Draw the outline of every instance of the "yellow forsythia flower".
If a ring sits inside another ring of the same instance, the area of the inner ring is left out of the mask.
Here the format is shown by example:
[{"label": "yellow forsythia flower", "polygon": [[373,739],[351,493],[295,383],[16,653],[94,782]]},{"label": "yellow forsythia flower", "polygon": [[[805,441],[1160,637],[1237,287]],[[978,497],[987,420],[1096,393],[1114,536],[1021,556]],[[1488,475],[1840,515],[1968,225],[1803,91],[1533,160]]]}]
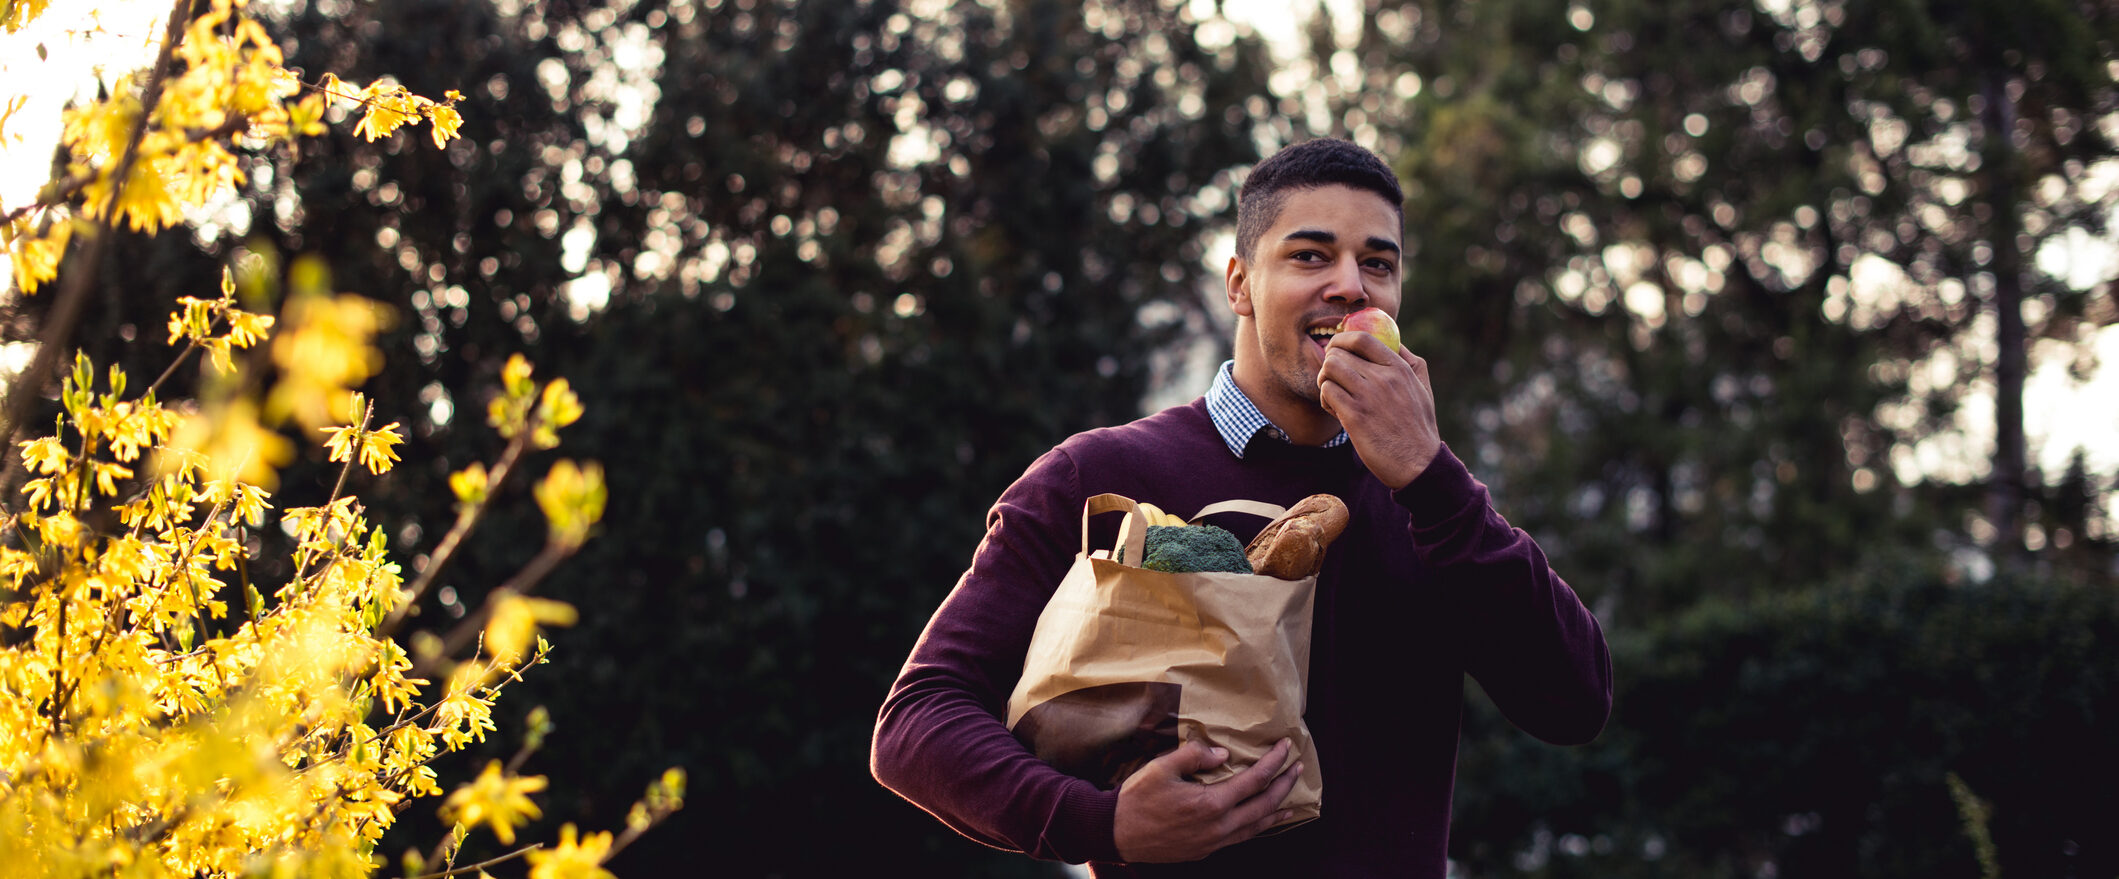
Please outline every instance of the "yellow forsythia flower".
[{"label": "yellow forsythia flower", "polygon": [[502,375],[504,387],[510,396],[520,395],[525,396],[532,391],[529,383],[533,368],[526,358],[518,352],[510,356],[503,369]]},{"label": "yellow forsythia flower", "polygon": [[471,825],[487,823],[502,844],[514,844],[516,827],[542,815],[541,810],[527,795],[545,789],[547,781],[543,776],[521,777],[504,777],[500,761],[494,759],[475,780],[459,788],[448,797],[441,809],[442,820]]},{"label": "yellow forsythia flower", "polygon": [[491,714],[491,700],[478,695],[479,684],[488,670],[477,662],[463,662],[450,675],[443,699],[434,706],[434,723],[426,729],[438,735],[450,750],[456,750],[473,741],[483,741],[484,734],[495,729]]},{"label": "yellow forsythia flower", "polygon": [[392,133],[398,128],[419,118],[416,96],[400,86],[375,83],[362,92],[361,99],[367,103],[368,109],[354,131],[371,141]]},{"label": "yellow forsythia flower", "polygon": [[602,862],[608,855],[613,840],[609,832],[593,833],[577,840],[577,827],[570,823],[563,826],[558,844],[551,849],[528,852],[527,857],[531,865],[530,879],[616,879],[615,875],[601,868]]},{"label": "yellow forsythia flower", "polygon": [[360,463],[374,474],[384,473],[399,459],[393,447],[403,442],[403,437],[396,432],[400,422],[393,422],[388,425],[372,430],[362,430],[357,426],[349,425],[326,429],[331,435],[326,444],[331,462],[342,462],[351,460],[357,455]]},{"label": "yellow forsythia flower", "polygon": [[482,462],[475,462],[469,467],[451,474],[449,478],[450,487],[460,503],[468,506],[482,503],[487,496],[488,488],[488,474]]},{"label": "yellow forsythia flower", "polygon": [[534,636],[539,624],[562,626],[571,625],[577,620],[577,613],[571,605],[559,601],[526,597],[509,590],[501,590],[491,595],[492,608],[486,629],[485,646],[499,662],[512,665],[518,661]]},{"label": "yellow forsythia flower", "polygon": [[267,413],[275,418],[290,417],[307,426],[325,426],[335,419],[353,417],[349,388],[356,387],[381,368],[381,355],[370,340],[392,320],[387,305],[355,295],[318,294],[297,295],[286,304],[288,320],[272,344],[273,359],[282,371],[280,381],[268,398]]},{"label": "yellow forsythia flower", "polygon": [[539,448],[552,448],[558,445],[557,429],[572,424],[580,418],[584,410],[566,379],[559,378],[546,385],[537,408],[536,430],[533,435],[533,444]]},{"label": "yellow forsythia flower", "polygon": [[[194,415],[184,420],[169,444],[176,449],[199,452],[208,463],[207,477],[213,481],[235,480],[269,489],[277,484],[277,468],[293,459],[295,447],[287,438],[261,425],[255,405],[240,399],[216,413]],[[166,448],[160,457],[162,472],[167,473],[177,463]]]},{"label": "yellow forsythia flower", "polygon": [[33,472],[44,474],[54,474],[66,469],[72,458],[57,437],[43,437],[37,439],[21,442],[23,449],[22,455],[25,468]]},{"label": "yellow forsythia flower", "polygon": [[602,468],[594,461],[579,466],[567,458],[554,463],[544,480],[536,486],[533,493],[540,507],[547,515],[550,541],[568,549],[576,548],[586,541],[590,528],[600,519],[605,507],[607,495]]},{"label": "yellow forsythia flower", "polygon": [[56,277],[58,265],[64,253],[72,231],[72,224],[63,220],[50,223],[48,231],[40,234],[32,224],[31,216],[24,216],[3,230],[6,248],[11,251],[13,279],[18,290],[25,294],[33,293],[44,283]]},{"label": "yellow forsythia flower", "polygon": [[375,474],[380,474],[387,471],[393,463],[399,460],[393,446],[403,443],[403,437],[395,431],[400,426],[400,422],[393,422],[380,428],[367,432],[361,450],[361,464]]},{"label": "yellow forsythia flower", "polygon": [[50,0],[4,0],[0,5],[0,28],[4,28],[7,33],[13,33],[42,14]]},{"label": "yellow forsythia flower", "polygon": [[429,116],[432,127],[431,136],[436,148],[445,147],[448,140],[457,136],[457,132],[462,123],[461,115],[452,107],[444,105],[430,108]]},{"label": "yellow forsythia flower", "polygon": [[276,321],[272,315],[253,314],[230,308],[226,315],[230,323],[229,338],[237,347],[248,347],[265,338]]}]

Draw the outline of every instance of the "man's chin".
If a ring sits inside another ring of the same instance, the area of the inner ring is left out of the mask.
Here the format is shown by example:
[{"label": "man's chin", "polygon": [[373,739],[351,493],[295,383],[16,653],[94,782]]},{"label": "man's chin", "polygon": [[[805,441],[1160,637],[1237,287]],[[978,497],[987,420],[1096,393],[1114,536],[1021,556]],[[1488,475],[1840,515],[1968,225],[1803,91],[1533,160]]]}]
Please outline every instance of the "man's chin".
[{"label": "man's chin", "polygon": [[1322,409],[1321,388],[1315,373],[1310,373],[1284,376],[1284,384],[1292,396],[1312,406]]}]

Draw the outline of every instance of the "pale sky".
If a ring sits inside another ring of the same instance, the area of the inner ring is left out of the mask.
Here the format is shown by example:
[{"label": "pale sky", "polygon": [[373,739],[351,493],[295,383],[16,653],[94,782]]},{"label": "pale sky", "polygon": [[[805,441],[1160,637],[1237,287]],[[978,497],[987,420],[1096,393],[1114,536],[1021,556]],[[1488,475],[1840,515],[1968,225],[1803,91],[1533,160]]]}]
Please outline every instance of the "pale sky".
[{"label": "pale sky", "polygon": [[29,101],[8,118],[0,133],[0,207],[9,209],[32,200],[38,188],[48,180],[51,151],[60,134],[60,113],[69,97],[77,93],[92,95],[99,69],[114,75],[150,64],[170,6],[166,0],[100,0],[88,11],[85,3],[53,3],[43,15],[17,34],[0,34],[0,102],[27,95]]}]

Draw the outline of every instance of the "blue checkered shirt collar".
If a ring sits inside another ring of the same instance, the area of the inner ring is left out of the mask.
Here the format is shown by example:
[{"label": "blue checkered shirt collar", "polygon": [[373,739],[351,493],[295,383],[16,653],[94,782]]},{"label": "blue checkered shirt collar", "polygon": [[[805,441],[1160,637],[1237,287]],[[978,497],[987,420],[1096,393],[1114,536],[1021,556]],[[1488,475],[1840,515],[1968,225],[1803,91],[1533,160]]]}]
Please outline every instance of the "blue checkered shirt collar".
[{"label": "blue checkered shirt collar", "polygon": [[[1205,397],[1206,407],[1216,428],[1232,453],[1241,459],[1252,440],[1262,434],[1274,441],[1287,442],[1286,434],[1271,423],[1237,385],[1233,377],[1233,359],[1220,367]],[[1342,431],[1322,446],[1332,447],[1348,443],[1349,437]]]}]

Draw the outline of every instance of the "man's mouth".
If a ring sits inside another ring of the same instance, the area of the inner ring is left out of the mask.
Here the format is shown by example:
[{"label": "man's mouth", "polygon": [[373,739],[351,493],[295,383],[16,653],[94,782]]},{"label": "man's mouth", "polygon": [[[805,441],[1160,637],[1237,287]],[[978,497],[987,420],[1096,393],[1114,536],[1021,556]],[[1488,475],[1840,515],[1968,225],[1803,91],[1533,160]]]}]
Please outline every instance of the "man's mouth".
[{"label": "man's mouth", "polygon": [[1313,327],[1306,331],[1308,336],[1320,346],[1327,344],[1334,335],[1345,330],[1343,319],[1341,322],[1326,326]]}]

